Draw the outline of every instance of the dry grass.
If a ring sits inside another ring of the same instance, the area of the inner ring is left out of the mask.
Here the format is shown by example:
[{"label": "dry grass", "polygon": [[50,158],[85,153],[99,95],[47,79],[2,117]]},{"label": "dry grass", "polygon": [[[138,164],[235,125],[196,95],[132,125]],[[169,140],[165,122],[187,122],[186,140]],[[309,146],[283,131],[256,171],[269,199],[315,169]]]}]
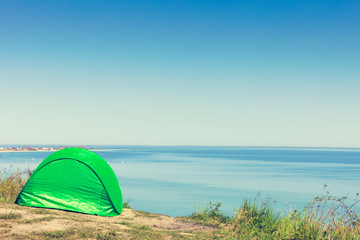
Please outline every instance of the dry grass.
[{"label": "dry grass", "polygon": [[32,171],[28,169],[21,171],[18,168],[15,172],[11,169],[3,168],[4,169],[0,169],[0,201],[8,201],[6,202],[14,201],[22,189],[28,179],[31,175]]},{"label": "dry grass", "polygon": [[9,212],[0,214],[0,219],[8,220],[11,219],[20,219],[22,217],[21,214],[18,213],[13,211],[11,211]]}]

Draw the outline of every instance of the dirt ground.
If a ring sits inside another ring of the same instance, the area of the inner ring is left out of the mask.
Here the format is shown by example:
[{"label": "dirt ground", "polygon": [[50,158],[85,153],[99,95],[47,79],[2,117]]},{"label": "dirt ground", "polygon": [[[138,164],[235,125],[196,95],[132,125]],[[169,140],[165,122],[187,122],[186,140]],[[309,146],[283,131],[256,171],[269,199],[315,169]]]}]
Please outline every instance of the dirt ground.
[{"label": "dirt ground", "polygon": [[215,229],[210,227],[201,225],[179,218],[175,218],[163,215],[159,215],[146,212],[129,209],[124,209],[121,215],[113,217],[104,217],[64,211],[50,209],[36,208],[21,206],[11,203],[0,203],[0,239],[76,239],[80,238],[87,239],[153,239],[153,237],[160,239],[206,239]]}]

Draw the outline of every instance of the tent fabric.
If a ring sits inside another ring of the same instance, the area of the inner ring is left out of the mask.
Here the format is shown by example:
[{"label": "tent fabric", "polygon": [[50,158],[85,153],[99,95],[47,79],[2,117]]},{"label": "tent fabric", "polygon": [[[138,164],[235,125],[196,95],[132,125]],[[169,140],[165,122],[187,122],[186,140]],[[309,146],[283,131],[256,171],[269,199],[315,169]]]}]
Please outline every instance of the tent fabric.
[{"label": "tent fabric", "polygon": [[18,196],[15,202],[20,205],[38,207],[59,209],[103,216],[115,216],[122,213],[122,196],[119,184],[116,176],[109,164],[98,155],[88,150],[79,148],[68,148],[53,153],[40,163],[31,176]]}]

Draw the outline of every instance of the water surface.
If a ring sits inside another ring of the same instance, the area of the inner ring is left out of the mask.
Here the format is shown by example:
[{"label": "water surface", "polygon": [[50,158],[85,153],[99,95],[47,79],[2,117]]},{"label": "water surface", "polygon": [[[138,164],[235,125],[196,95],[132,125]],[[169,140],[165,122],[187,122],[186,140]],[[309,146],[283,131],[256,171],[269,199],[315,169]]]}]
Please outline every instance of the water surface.
[{"label": "water surface", "polygon": [[[263,198],[269,196],[275,201],[277,210],[288,209],[291,205],[298,209],[302,208],[316,196],[322,193],[324,184],[328,185],[327,190],[337,196],[354,195],[360,191],[360,149],[308,148],[271,148],[249,147],[182,147],[128,146],[95,146],[104,150],[94,151],[110,163],[119,180],[124,199],[129,201],[132,208],[173,216],[186,215],[190,214],[198,207],[203,207],[210,201],[223,203],[222,209],[230,214],[233,208],[238,208],[245,197],[254,198],[260,191]],[[0,167],[6,167],[21,168],[25,167],[35,168],[51,152],[22,152],[20,153],[1,153],[0,162]]]}]

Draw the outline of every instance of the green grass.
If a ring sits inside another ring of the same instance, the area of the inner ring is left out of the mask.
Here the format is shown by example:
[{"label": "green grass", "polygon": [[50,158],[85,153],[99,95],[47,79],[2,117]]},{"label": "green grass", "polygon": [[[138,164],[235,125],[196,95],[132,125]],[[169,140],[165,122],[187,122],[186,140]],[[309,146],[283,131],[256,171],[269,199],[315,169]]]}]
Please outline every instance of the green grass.
[{"label": "green grass", "polygon": [[252,238],[256,238],[265,239],[272,235],[277,229],[277,223],[279,219],[279,215],[274,211],[271,201],[259,202],[258,198],[252,202],[246,198],[243,203],[240,209],[236,210],[234,215],[230,221],[229,228],[234,235],[244,235]]},{"label": "green grass", "polygon": [[220,203],[210,203],[207,208],[198,210],[187,218],[202,224],[220,227],[219,233],[223,239],[250,239],[265,240],[278,239],[301,240],[306,239],[323,240],[327,239],[342,240],[360,239],[360,219],[355,206],[360,200],[356,199],[348,202],[346,197],[340,198],[333,197],[327,192],[320,197],[317,197],[302,210],[295,210],[289,211],[284,214],[280,214],[275,211],[273,206],[274,202],[270,199],[262,201],[259,196],[252,201],[245,199],[240,208],[236,209],[232,217],[228,217],[220,212]]},{"label": "green grass", "polygon": [[188,218],[195,221],[195,222],[200,223],[206,225],[217,227],[221,225],[230,221],[230,217],[227,216],[220,211],[221,203],[218,202],[214,203],[210,202],[209,205],[204,208],[200,208],[195,212],[191,214]]}]

